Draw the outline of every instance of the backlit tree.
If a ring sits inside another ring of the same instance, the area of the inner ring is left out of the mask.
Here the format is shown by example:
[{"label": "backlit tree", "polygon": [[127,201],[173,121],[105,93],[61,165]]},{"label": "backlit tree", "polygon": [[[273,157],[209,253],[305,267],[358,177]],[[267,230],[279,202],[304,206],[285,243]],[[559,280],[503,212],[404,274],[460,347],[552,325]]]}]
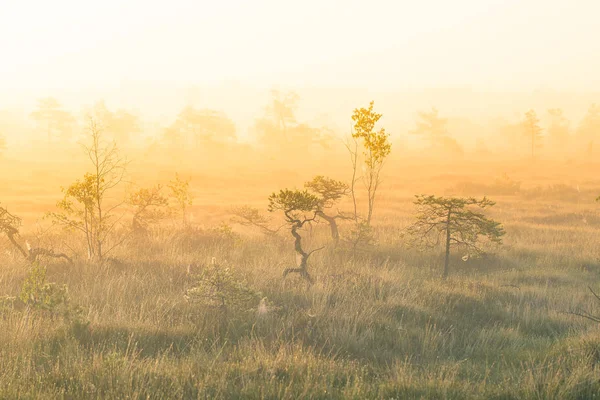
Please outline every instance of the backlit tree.
[{"label": "backlit tree", "polygon": [[111,192],[122,182],[126,169],[127,162],[120,154],[116,143],[105,143],[101,124],[91,117],[88,122],[88,136],[89,144],[84,146],[84,151],[90,162],[90,172],[86,173],[83,178],[63,189],[64,198],[56,204],[60,211],[49,214],[54,222],[63,226],[81,232],[84,236],[89,260],[102,261],[108,251],[112,250],[119,242],[108,249],[105,246],[111,238],[117,227],[119,220],[116,211],[121,202],[110,204],[108,199]]},{"label": "backlit tree", "polygon": [[276,193],[272,193],[269,197],[268,212],[274,212],[279,211],[283,212],[286,222],[294,239],[294,248],[300,259],[297,267],[289,268],[285,269],[283,275],[286,276],[290,273],[297,273],[310,283],[314,282],[308,271],[308,260],[312,253],[321,249],[323,247],[306,252],[302,246],[302,238],[299,231],[307,224],[317,219],[317,215],[321,201],[318,197],[305,190],[305,191],[284,189]]},{"label": "backlit tree", "polygon": [[370,225],[373,213],[376,195],[380,182],[380,174],[387,157],[391,151],[391,145],[389,141],[389,137],[384,128],[375,129],[375,127],[382,115],[373,111],[374,102],[372,100],[368,108],[358,108],[354,110],[352,117],[354,123],[352,137],[362,143],[363,147],[364,162],[366,167],[366,174],[364,180],[368,196],[368,209],[366,223]]},{"label": "backlit tree", "polygon": [[414,203],[417,207],[416,222],[409,227],[407,231],[411,237],[412,243],[424,247],[435,247],[443,243],[445,250],[445,257],[443,275],[444,280],[448,275],[451,247],[461,248],[465,252],[467,257],[480,255],[484,253],[483,243],[502,244],[502,237],[505,233],[501,224],[487,217],[474,209],[486,209],[496,204],[485,197],[482,199],[446,197],[440,197],[432,195],[417,195]]},{"label": "backlit tree", "polygon": [[353,218],[337,211],[334,215],[329,211],[340,199],[349,193],[349,186],[345,183],[320,175],[313,178],[313,180],[306,182],[304,186],[319,197],[320,202],[316,215],[328,222],[330,226],[331,235],[335,245],[339,244],[339,231],[337,223],[337,219],[351,219]]}]

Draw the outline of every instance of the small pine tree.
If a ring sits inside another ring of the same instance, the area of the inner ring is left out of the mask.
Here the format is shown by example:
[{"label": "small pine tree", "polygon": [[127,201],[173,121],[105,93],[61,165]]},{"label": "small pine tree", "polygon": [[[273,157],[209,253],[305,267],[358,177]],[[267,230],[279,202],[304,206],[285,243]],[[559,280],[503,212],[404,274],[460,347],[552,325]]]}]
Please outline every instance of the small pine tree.
[{"label": "small pine tree", "polygon": [[473,206],[484,209],[496,204],[485,197],[480,200],[473,198],[438,197],[431,195],[417,195],[414,203],[418,209],[415,223],[409,227],[407,231],[411,235],[413,243],[426,247],[435,247],[442,241],[445,246],[445,258],[443,274],[444,279],[448,276],[449,268],[450,251],[451,247],[461,247],[467,252],[467,256],[484,254],[480,243],[482,239],[495,244],[501,244],[505,232],[500,223],[488,218],[484,215],[469,208]]}]

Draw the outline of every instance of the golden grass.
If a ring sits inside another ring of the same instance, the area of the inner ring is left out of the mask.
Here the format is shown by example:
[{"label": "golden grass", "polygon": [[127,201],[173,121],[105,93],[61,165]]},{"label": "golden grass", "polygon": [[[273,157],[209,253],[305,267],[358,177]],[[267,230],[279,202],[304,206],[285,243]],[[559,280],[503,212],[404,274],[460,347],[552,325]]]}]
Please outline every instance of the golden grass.
[{"label": "golden grass", "polygon": [[[578,307],[600,314],[600,305],[586,289],[587,284],[596,287],[600,276],[600,215],[589,193],[597,186],[591,171],[577,178],[583,194],[575,203],[569,199],[524,198],[520,195],[499,197],[491,215],[506,225],[505,245],[491,256],[462,262],[458,253],[452,260],[449,281],[440,281],[442,251],[419,252],[405,247],[400,233],[412,220],[411,194],[424,192],[443,194],[471,175],[464,166],[449,179],[436,170],[416,170],[406,179],[389,167],[376,207],[374,223],[378,245],[353,256],[350,250],[328,248],[313,255],[309,267],[317,282],[311,287],[293,276],[284,281],[280,273],[295,262],[291,237],[284,231],[279,237],[267,238],[254,231],[238,229],[233,236],[209,228],[230,220],[226,209],[240,203],[263,207],[270,192],[281,187],[264,176],[252,182],[218,181],[191,176],[194,194],[193,223],[205,229],[183,231],[172,224],[157,230],[147,239],[129,240],[112,255],[119,261],[96,265],[79,260],[73,265],[48,261],[48,280],[68,285],[72,300],[85,308],[90,330],[78,331],[63,321],[15,309],[0,314],[0,398],[362,398],[587,399],[600,394],[600,336],[596,323],[565,313]],[[227,263],[270,302],[267,314],[242,310],[228,315],[226,321],[213,309],[185,302],[183,294],[190,283],[185,271],[189,263],[208,264],[214,256],[218,263]],[[2,188],[2,203],[26,216],[27,227],[60,196],[57,182],[37,181],[26,187],[16,181]],[[0,241],[0,294],[17,295],[28,268]],[[539,169],[516,175],[528,187],[564,182]],[[329,243],[326,226],[320,224],[304,231],[307,249]],[[76,239],[54,231],[54,244]],[[492,167],[471,173],[475,180],[482,174],[493,175]],[[308,177],[291,178],[289,186],[300,186]],[[341,225],[342,236],[350,227]]]}]

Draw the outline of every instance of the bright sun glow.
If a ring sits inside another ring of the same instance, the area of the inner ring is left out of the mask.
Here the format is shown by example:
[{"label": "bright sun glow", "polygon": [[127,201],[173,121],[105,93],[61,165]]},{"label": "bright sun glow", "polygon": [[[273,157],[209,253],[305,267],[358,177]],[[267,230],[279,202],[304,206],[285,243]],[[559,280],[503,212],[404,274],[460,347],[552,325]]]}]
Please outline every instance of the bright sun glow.
[{"label": "bright sun glow", "polygon": [[0,2],[0,88],[23,89],[71,88],[117,86],[123,82],[148,80],[192,84],[238,81],[268,86],[273,84],[396,87],[470,85],[485,87],[535,88],[544,85],[560,88],[600,88],[600,80],[583,80],[600,68],[599,42],[595,40],[600,3],[592,0],[576,2],[546,0],[372,1],[307,0],[302,2],[274,0],[170,1],[107,0],[93,3],[75,0],[36,0],[9,1]]}]

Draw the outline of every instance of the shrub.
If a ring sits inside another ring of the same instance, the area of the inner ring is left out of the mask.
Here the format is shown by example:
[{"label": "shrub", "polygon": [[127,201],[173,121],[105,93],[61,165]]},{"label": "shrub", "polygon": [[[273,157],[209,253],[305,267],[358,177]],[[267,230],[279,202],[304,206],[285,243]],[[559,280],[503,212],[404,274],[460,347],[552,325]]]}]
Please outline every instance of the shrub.
[{"label": "shrub", "polygon": [[186,291],[185,299],[191,303],[201,304],[208,307],[217,309],[224,313],[247,311],[259,300],[260,294],[253,289],[229,267],[223,267],[213,264],[194,276],[194,286]]},{"label": "shrub", "polygon": [[22,286],[19,298],[29,310],[45,312],[54,317],[58,315],[62,316],[66,321],[75,323],[79,327],[88,325],[88,323],[83,317],[83,310],[78,306],[71,303],[67,285],[60,285],[46,280],[46,268],[37,263],[35,263]]}]

